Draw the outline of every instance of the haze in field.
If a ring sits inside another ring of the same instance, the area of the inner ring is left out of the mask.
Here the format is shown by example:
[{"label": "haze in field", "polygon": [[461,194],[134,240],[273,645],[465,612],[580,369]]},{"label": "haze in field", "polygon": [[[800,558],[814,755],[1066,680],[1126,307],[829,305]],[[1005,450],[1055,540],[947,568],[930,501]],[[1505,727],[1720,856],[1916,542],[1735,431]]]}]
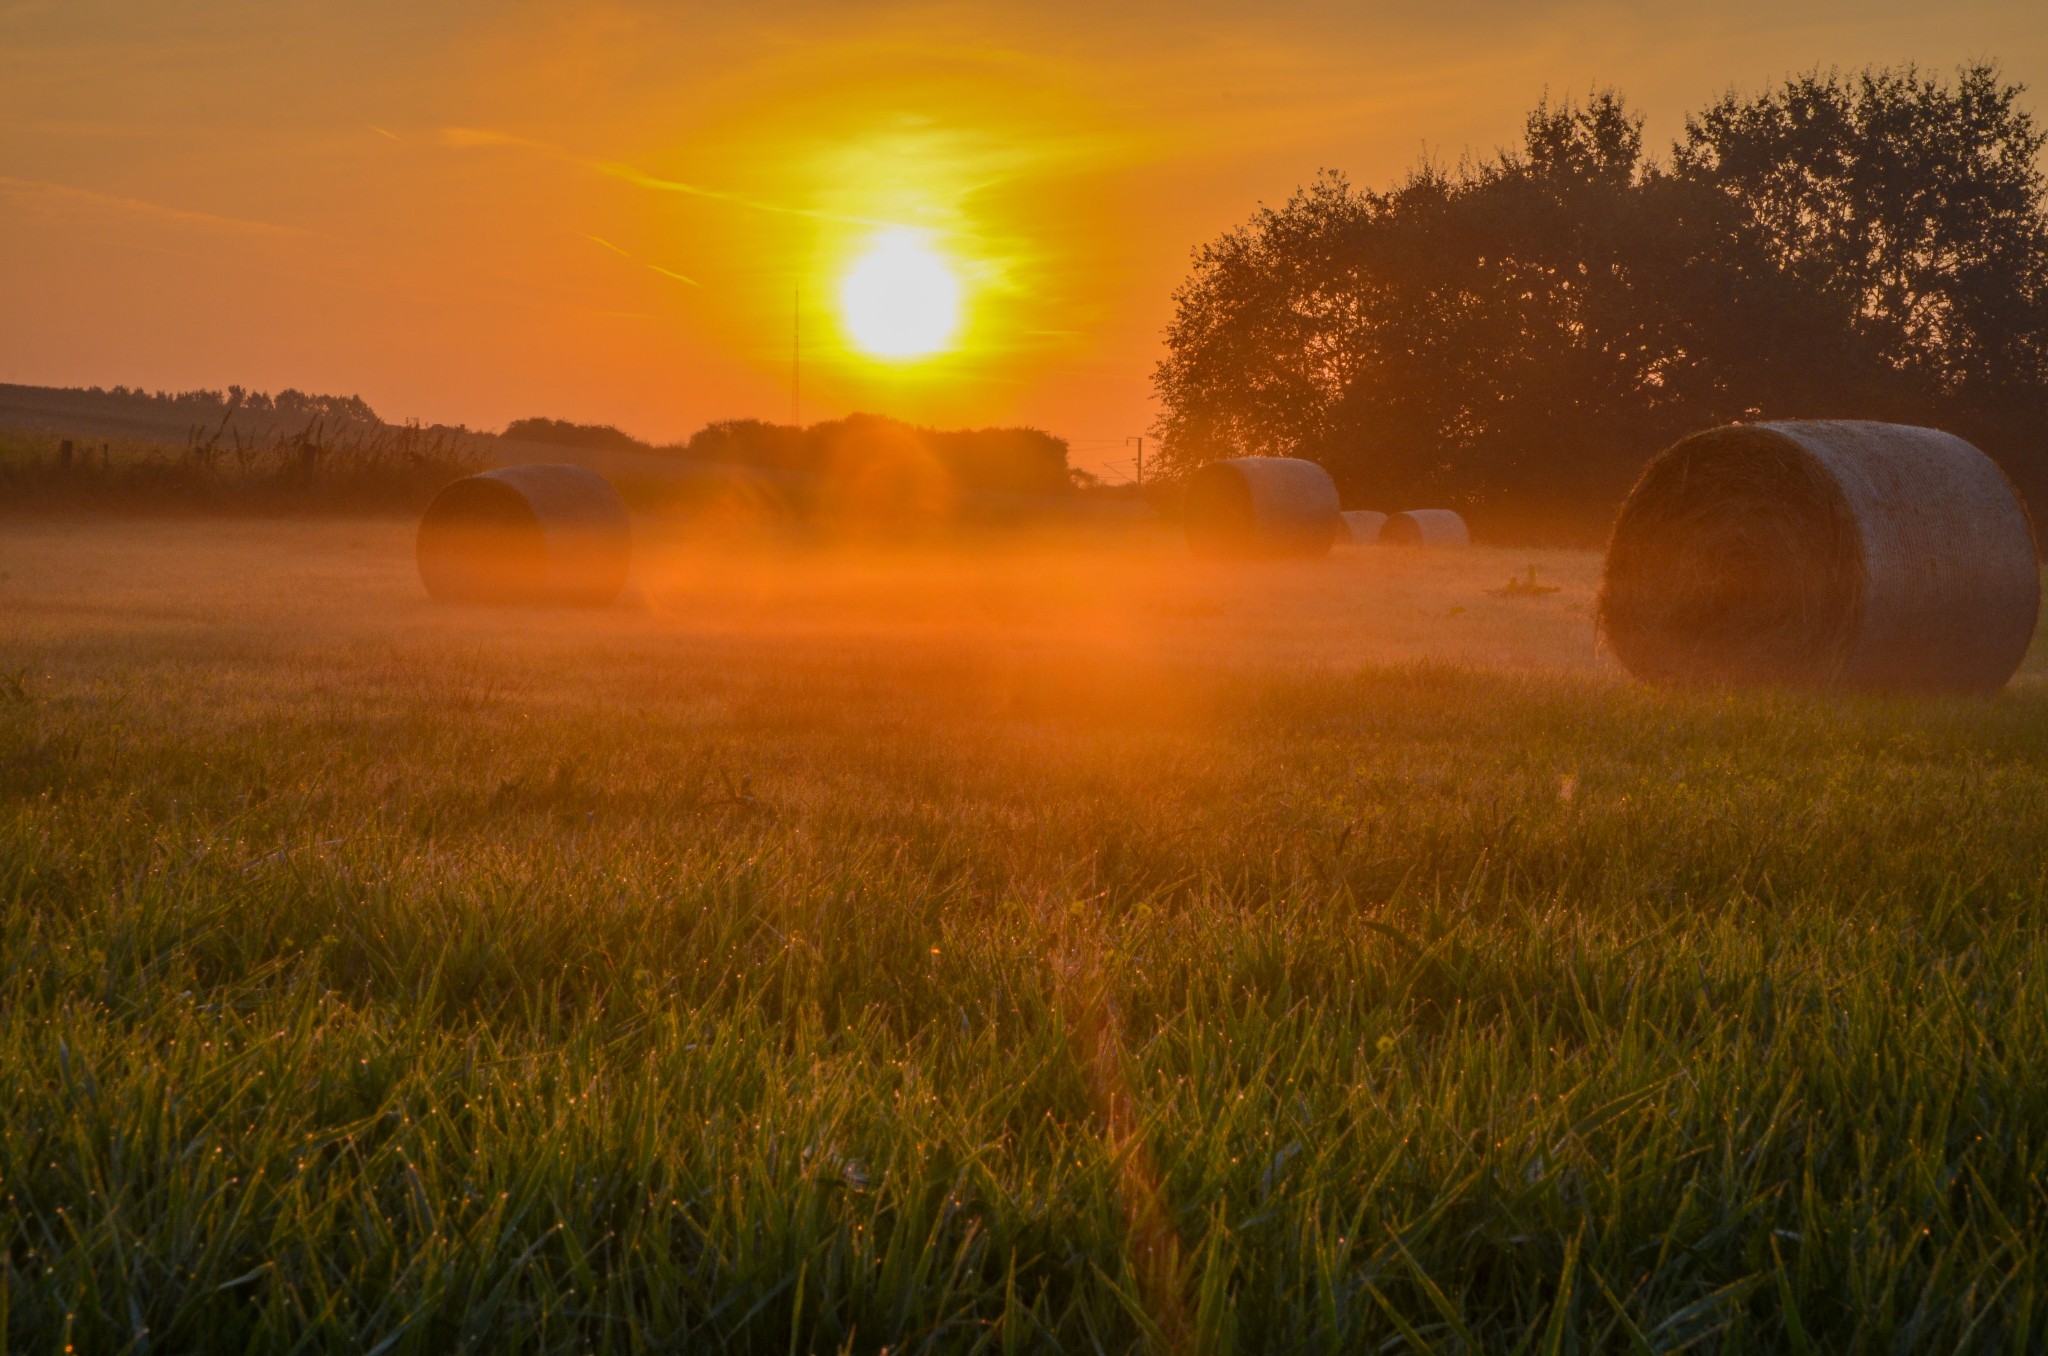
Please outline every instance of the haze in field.
[{"label": "haze in field", "polygon": [[[1377,184],[1428,154],[1449,161],[1512,141],[1537,98],[1613,84],[1647,115],[1653,145],[1730,82],[1751,89],[1812,66],[1915,61],[1935,69],[1987,55],[2036,89],[2048,82],[2048,32],[2034,3],[1731,4],[1674,10],[1624,5],[872,5],[276,4],[211,0],[173,7],[29,0],[0,6],[0,365],[0,381],[360,392],[383,414],[493,426],[533,413],[618,424],[650,438],[679,438],[714,417],[826,418],[863,408],[937,424],[1032,423],[1073,440],[1076,465],[1115,470],[1153,418],[1146,384],[1189,250],[1330,165]],[[801,392],[790,389],[794,321],[801,324]],[[907,311],[874,307],[877,292],[913,299]]]}]

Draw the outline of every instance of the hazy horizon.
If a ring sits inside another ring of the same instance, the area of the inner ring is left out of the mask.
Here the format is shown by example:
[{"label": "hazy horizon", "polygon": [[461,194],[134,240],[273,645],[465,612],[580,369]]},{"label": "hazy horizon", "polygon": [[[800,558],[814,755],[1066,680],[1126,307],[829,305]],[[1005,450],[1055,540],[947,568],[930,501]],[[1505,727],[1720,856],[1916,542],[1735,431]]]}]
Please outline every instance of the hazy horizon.
[{"label": "hazy horizon", "polygon": [[[1670,16],[1610,5],[1462,5],[1347,13],[1332,5],[1083,7],[1062,2],[1017,15],[992,5],[779,5],[732,11],[632,5],[273,6],[214,0],[167,14],[115,4],[0,4],[0,295],[13,322],[0,339],[0,381],[58,385],[225,386],[360,394],[385,416],[495,427],[532,414],[613,425],[660,442],[722,417],[788,418],[792,298],[802,294],[804,422],[867,409],[937,426],[1032,424],[1074,441],[1077,466],[1112,466],[1154,418],[1148,380],[1190,251],[1328,167],[1380,185],[1427,155],[1448,163],[1512,142],[1536,100],[1619,87],[1661,148],[1691,110],[1728,88],[1756,89],[1810,67],[1914,62],[1938,72],[1983,57],[2037,90],[2048,77],[2048,28],[2026,4],[1740,5]],[[957,326],[943,348],[908,360],[864,353],[838,305],[847,273],[890,228],[914,231],[950,264],[959,291]]]}]

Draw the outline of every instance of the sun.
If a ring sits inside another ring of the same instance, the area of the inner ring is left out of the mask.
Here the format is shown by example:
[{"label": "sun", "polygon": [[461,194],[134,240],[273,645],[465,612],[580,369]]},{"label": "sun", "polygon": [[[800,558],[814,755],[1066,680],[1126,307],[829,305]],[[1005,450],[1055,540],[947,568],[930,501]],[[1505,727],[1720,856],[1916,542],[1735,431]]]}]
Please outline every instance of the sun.
[{"label": "sun", "polygon": [[878,233],[845,277],[840,296],[843,322],[860,348],[873,356],[894,359],[914,358],[941,351],[949,345],[959,322],[960,287],[948,262],[917,231],[893,227]]}]

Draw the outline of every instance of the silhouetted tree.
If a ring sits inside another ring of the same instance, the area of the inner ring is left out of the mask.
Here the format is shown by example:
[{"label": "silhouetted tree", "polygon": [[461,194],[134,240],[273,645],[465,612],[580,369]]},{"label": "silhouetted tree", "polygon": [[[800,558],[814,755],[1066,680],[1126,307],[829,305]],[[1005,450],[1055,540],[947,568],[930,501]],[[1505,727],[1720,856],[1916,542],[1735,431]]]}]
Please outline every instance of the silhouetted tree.
[{"label": "silhouetted tree", "polygon": [[690,459],[784,473],[845,478],[882,475],[885,467],[893,474],[910,475],[904,468],[916,465],[944,478],[955,490],[972,495],[1046,496],[1071,492],[1066,441],[1030,427],[935,431],[878,415],[857,413],[842,419],[801,427],[748,419],[720,421],[707,425],[675,451]]},{"label": "silhouetted tree", "polygon": [[1385,193],[1356,189],[1332,172],[1198,251],[1155,380],[1165,412],[1158,428],[1168,469],[1243,453],[1310,455],[1331,469],[1349,503],[1387,508],[1448,502],[1496,524],[1520,517],[1586,533],[1603,523],[1644,459],[1680,433],[1730,419],[1781,416],[1879,417],[1943,424],[1978,439],[2036,492],[2045,491],[2035,443],[2048,383],[2048,235],[2037,135],[2014,87],[1979,65],[1947,85],[1910,70],[1802,76],[1758,97],[1729,96],[1689,120],[1666,168],[1644,156],[1640,122],[1612,91],[1532,111],[1519,148],[1450,172],[1425,164]]},{"label": "silhouetted tree", "polygon": [[542,417],[534,417],[512,421],[500,435],[508,440],[587,450],[644,453],[653,451],[652,446],[613,426],[585,424]]}]

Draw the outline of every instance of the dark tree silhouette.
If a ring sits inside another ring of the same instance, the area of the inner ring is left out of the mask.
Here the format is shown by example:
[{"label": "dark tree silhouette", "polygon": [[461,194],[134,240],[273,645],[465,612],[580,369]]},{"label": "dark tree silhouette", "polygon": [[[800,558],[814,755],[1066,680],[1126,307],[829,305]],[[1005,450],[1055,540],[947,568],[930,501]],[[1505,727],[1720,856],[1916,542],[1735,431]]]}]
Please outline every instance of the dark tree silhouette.
[{"label": "dark tree silhouette", "polygon": [[2048,232],[2037,134],[2015,87],[1979,65],[1946,84],[1911,69],[1804,75],[1760,96],[1731,95],[1690,119],[1665,165],[1645,157],[1640,122],[1613,91],[1532,111],[1520,147],[1451,172],[1425,164],[1387,192],[1361,191],[1333,172],[1197,252],[1156,377],[1165,468],[1179,471],[1222,455],[1293,454],[1321,460],[1356,507],[1453,504],[1499,534],[1582,538],[1598,534],[1644,459],[1684,431],[1733,419],[1790,416],[1876,417],[1943,425],[1980,441],[2039,499],[2048,489],[2037,438],[2048,400]]}]

